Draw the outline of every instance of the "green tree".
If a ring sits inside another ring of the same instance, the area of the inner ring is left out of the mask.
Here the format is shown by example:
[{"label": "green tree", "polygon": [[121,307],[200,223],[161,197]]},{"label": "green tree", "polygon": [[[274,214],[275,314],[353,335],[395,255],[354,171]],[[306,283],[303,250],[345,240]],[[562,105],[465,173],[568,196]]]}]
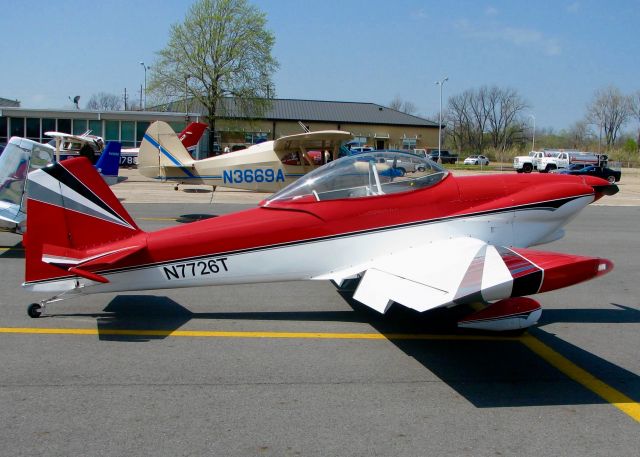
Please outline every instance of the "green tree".
[{"label": "green tree", "polygon": [[249,118],[258,118],[269,106],[269,100],[274,94],[271,76],[279,65],[271,54],[275,39],[273,34],[266,27],[266,14],[244,0],[199,0],[190,7],[183,23],[172,25],[168,45],[159,52],[151,71],[149,90],[157,98],[171,98],[175,100],[189,97],[198,101],[206,109],[206,119],[209,126],[209,152],[213,151],[217,119],[230,113]]}]

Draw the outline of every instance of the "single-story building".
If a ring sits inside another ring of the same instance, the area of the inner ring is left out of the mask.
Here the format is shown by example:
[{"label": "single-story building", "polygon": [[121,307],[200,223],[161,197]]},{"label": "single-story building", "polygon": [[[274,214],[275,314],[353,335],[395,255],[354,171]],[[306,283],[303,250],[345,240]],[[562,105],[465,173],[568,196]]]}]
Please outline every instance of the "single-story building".
[{"label": "single-story building", "polygon": [[[358,144],[371,146],[377,149],[393,148],[402,149],[426,148],[438,146],[438,123],[372,103],[320,101],[289,99],[274,99],[268,109],[258,118],[251,119],[238,114],[222,115],[216,122],[216,148],[247,146],[263,141],[303,132],[303,126],[312,131],[329,129],[346,130],[353,134]],[[101,136],[107,141],[112,140],[121,141],[124,147],[138,147],[150,123],[158,119],[167,122],[177,131],[182,130],[188,121],[204,121],[203,110],[191,106],[188,113],[184,113],[184,102],[162,106],[163,111],[108,111],[39,109],[15,107],[0,107],[0,143],[5,143],[12,136],[21,136],[44,143],[50,139],[43,133],[51,131],[79,134],[91,130],[92,134]],[[207,149],[208,142],[206,135],[199,144],[198,158],[211,155]]]}]

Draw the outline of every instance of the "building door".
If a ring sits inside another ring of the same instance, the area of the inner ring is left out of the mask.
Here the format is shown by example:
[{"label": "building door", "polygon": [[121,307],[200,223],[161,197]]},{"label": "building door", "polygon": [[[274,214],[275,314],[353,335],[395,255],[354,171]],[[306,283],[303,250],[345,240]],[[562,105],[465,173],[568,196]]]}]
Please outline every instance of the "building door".
[{"label": "building door", "polygon": [[377,139],[376,142],[375,147],[377,150],[381,150],[385,149],[385,143],[384,139]]}]

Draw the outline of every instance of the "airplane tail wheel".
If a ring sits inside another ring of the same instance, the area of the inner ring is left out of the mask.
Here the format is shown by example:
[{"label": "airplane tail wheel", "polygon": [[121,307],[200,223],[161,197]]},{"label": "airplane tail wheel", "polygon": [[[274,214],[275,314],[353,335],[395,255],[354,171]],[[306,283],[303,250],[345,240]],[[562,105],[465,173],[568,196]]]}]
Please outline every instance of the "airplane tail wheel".
[{"label": "airplane tail wheel", "polygon": [[34,303],[28,306],[27,312],[30,318],[38,318],[41,316],[42,312],[42,307],[39,303]]}]

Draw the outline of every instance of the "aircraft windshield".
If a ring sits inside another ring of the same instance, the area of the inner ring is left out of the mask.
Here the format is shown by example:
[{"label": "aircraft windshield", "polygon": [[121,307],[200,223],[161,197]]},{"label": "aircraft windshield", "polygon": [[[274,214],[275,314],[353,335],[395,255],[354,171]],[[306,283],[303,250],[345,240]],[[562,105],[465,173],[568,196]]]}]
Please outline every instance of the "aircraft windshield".
[{"label": "aircraft windshield", "polygon": [[34,169],[43,167],[52,161],[54,152],[52,148],[33,141],[16,137],[12,137],[0,158],[0,202],[10,203],[20,205],[22,200],[24,185],[28,172]]},{"label": "aircraft windshield", "polygon": [[274,195],[266,202],[266,206],[275,202],[290,201],[312,199],[318,201],[381,195],[414,190],[431,186],[441,181],[448,173],[444,168],[429,160],[410,153],[398,151],[374,151],[341,158],[313,171]]}]

